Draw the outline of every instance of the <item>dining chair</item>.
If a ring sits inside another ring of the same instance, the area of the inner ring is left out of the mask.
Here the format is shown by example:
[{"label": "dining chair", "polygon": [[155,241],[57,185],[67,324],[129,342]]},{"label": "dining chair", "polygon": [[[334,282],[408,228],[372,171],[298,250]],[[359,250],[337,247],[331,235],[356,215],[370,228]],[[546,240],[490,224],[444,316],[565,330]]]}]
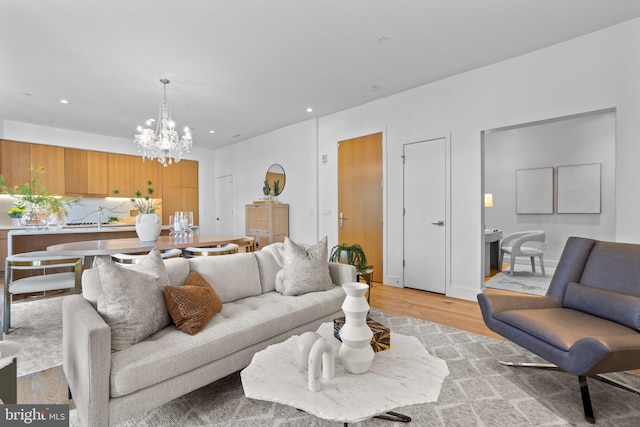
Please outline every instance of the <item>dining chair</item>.
[{"label": "dining chair", "polygon": [[195,247],[188,247],[183,249],[183,256],[187,258],[202,256],[217,256],[221,255],[234,254],[239,251],[239,245],[234,243],[229,243],[214,247],[199,248]]},{"label": "dining chair", "polygon": [[[80,256],[53,255],[46,251],[38,251],[11,255],[6,258],[5,263],[4,304],[4,313],[3,332],[8,335],[11,324],[11,306],[13,295],[43,292],[46,296],[46,292],[54,290],[70,289],[72,293],[81,293],[81,277],[84,258]],[[28,277],[16,277],[16,272],[29,272]],[[71,271],[59,271],[60,269],[65,270],[73,269]],[[52,273],[53,269],[59,270]]]},{"label": "dining chair", "polygon": [[[147,254],[148,253],[140,254],[133,254],[117,253],[111,255],[112,262],[119,264],[136,264],[142,261]],[[182,254],[182,250],[174,248],[163,251],[161,251],[161,255],[163,259],[167,259],[180,257]]]}]

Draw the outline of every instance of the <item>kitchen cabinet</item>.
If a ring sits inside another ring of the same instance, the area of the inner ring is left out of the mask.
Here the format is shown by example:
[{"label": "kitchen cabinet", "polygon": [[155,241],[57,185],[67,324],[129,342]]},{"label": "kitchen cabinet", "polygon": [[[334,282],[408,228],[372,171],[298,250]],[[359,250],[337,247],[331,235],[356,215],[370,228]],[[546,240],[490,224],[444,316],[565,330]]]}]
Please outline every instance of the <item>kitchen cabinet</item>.
[{"label": "kitchen cabinet", "polygon": [[152,182],[151,187],[154,191],[153,198],[162,198],[163,190],[163,166],[156,160],[146,159],[136,156],[133,160],[133,171],[134,191],[139,190],[143,196],[147,196],[148,181]]},{"label": "kitchen cabinet", "polygon": [[87,196],[112,196],[112,190],[108,186],[108,156],[106,152],[91,151],[87,151]]},{"label": "kitchen cabinet", "polygon": [[[135,191],[133,173],[133,162],[134,156],[121,154],[109,153],[107,155],[107,174],[109,193],[113,193],[113,190],[118,190],[117,197],[133,197]],[[146,187],[140,189],[141,191],[146,191]]]},{"label": "kitchen cabinet", "polygon": [[107,176],[107,153],[71,148],[65,148],[65,194],[72,196],[105,197],[110,195],[108,187]]},{"label": "kitchen cabinet", "polygon": [[29,181],[31,177],[29,168],[30,162],[29,158],[30,154],[30,144],[15,141],[5,140],[0,140],[0,172],[4,177],[7,185],[12,186],[22,184]]},{"label": "kitchen cabinet", "polygon": [[173,214],[177,211],[192,211],[194,215],[194,225],[199,225],[198,175],[198,161],[182,160],[181,161],[162,168],[163,175],[162,200],[162,214],[163,224],[169,224],[169,215]]},{"label": "kitchen cabinet", "polygon": [[246,226],[245,235],[255,239],[256,249],[258,250],[267,245],[277,242],[283,242],[288,233],[288,204],[272,203],[267,203],[263,204],[256,204],[246,205],[245,212],[245,222]]},{"label": "kitchen cabinet", "polygon": [[30,154],[30,165],[37,169],[43,167],[46,173],[42,175],[42,182],[45,187],[47,192],[52,194],[61,195],[65,194],[65,155],[63,147],[37,144],[36,144],[29,144]]},{"label": "kitchen cabinet", "polygon": [[135,196],[135,191],[139,190],[143,196],[147,195],[148,181],[152,181],[153,198],[162,199],[161,212],[164,224],[168,224],[168,216],[176,211],[192,211],[194,215],[194,224],[199,224],[198,175],[199,162],[191,160],[183,160],[165,167],[156,161],[137,156],[38,144],[6,140],[0,140],[0,174],[3,174],[8,185],[24,184],[31,179],[29,166],[44,167],[46,172],[42,179],[49,193],[61,195],[92,197],[105,197],[114,196],[113,190],[118,189],[118,197],[130,198]]}]

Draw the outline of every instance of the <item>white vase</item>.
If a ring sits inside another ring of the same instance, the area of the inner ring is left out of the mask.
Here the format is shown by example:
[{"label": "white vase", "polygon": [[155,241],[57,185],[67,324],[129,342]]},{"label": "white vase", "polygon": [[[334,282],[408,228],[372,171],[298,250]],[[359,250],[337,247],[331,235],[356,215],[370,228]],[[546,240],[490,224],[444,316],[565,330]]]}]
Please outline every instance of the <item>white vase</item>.
[{"label": "white vase", "polygon": [[161,232],[161,220],[159,215],[155,214],[138,214],[136,217],[136,222],[135,226],[136,232],[138,236],[141,241],[156,241]]},{"label": "white vase", "polygon": [[339,357],[345,371],[355,374],[361,374],[367,372],[371,366],[374,358],[374,351],[370,344],[373,334],[366,321],[367,315],[369,311],[369,305],[364,295],[369,287],[367,284],[356,282],[342,284],[342,286],[347,295],[343,303],[342,308],[345,315],[345,323],[340,332],[341,341],[342,341],[339,352]]}]

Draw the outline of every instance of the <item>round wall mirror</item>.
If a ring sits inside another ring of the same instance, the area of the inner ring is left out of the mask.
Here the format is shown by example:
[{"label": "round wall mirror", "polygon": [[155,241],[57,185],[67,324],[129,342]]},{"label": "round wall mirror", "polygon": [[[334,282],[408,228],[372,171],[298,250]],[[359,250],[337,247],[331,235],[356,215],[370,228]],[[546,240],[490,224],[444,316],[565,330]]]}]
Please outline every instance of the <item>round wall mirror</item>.
[{"label": "round wall mirror", "polygon": [[282,166],[278,164],[272,164],[269,168],[266,174],[265,180],[269,183],[270,193],[273,196],[277,196],[282,193],[285,186],[286,176],[284,170]]}]

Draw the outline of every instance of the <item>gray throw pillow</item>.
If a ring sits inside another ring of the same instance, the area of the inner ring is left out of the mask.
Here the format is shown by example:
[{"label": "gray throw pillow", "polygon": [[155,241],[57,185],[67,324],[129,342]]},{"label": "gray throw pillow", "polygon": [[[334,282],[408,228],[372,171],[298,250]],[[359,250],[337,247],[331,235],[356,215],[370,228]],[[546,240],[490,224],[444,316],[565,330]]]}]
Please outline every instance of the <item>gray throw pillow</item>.
[{"label": "gray throw pillow", "polygon": [[327,237],[325,237],[315,244],[307,249],[285,237],[284,248],[284,259],[283,268],[278,274],[276,278],[276,290],[283,295],[299,295],[311,292],[330,290],[334,287],[329,273],[328,262]]},{"label": "gray throw pillow", "polygon": [[98,256],[95,263],[102,292],[97,302],[97,310],[111,329],[111,341],[112,351],[119,351],[143,340],[171,323],[171,319],[165,304],[163,293],[164,286],[169,285],[169,280],[165,266],[159,251],[154,248],[140,263],[131,265],[126,267],[112,263],[107,259]]}]

